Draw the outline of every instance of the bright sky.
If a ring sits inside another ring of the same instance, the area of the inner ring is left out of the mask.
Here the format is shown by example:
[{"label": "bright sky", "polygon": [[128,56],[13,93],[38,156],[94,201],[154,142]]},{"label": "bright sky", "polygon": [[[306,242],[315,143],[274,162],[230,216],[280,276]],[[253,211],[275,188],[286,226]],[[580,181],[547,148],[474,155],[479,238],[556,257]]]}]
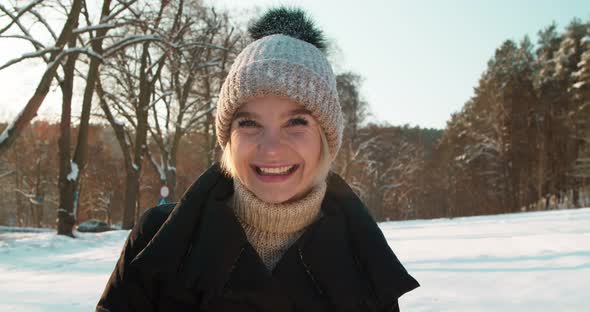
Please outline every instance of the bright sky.
[{"label": "bright sky", "polygon": [[[476,1],[470,0],[424,1],[370,0],[357,1],[329,0],[215,0],[216,5],[248,10],[257,5],[263,9],[278,4],[296,5],[308,11],[331,40],[335,41],[340,49],[332,58],[337,72],[351,70],[365,77],[362,94],[371,107],[373,121],[388,122],[394,125],[410,124],[425,127],[443,128],[452,113],[460,110],[463,105],[473,94],[473,89],[495,50],[506,39],[520,40],[527,33],[535,43],[537,31],[555,21],[561,31],[575,15],[585,21],[590,20],[590,1],[586,0],[512,0]],[[0,105],[0,118],[13,117],[25,104],[37,83],[44,66],[24,65],[0,71],[0,91],[3,95]],[[0,64],[8,60],[30,50],[29,46],[4,39],[0,41]],[[56,89],[39,111],[42,116],[56,116],[60,110],[60,92]]]}]

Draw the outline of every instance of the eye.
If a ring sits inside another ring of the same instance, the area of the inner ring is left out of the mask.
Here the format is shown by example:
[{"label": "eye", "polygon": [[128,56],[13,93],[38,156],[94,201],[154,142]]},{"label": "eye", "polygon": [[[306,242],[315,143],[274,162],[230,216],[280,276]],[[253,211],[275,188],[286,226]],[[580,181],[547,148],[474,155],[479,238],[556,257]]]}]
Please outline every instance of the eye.
[{"label": "eye", "polygon": [[307,120],[305,118],[301,117],[295,117],[297,118],[293,118],[288,121],[288,125],[291,126],[306,126],[309,124]]},{"label": "eye", "polygon": [[258,125],[254,120],[248,119],[243,119],[238,121],[238,127],[242,128],[243,127],[257,127]]}]

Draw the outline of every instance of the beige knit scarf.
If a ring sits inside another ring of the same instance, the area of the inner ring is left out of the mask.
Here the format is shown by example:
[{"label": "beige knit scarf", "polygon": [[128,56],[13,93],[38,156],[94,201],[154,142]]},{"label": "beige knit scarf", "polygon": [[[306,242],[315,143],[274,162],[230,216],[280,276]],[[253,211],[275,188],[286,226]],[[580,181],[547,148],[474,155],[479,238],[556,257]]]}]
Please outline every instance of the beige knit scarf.
[{"label": "beige knit scarf", "polygon": [[238,179],[234,179],[234,193],[227,203],[232,207],[242,226],[249,242],[257,252],[269,271],[272,271],[283,255],[294,242],[302,235],[306,228],[317,220],[320,216],[321,204],[326,191],[326,181],[315,186],[303,197],[295,201],[276,204],[264,202],[247,189]]}]

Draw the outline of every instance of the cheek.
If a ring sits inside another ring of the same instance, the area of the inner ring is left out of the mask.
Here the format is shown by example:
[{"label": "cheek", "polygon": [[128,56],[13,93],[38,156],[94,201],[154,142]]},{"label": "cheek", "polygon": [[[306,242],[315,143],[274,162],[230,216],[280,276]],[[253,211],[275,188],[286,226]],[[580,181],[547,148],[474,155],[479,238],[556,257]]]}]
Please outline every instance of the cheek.
[{"label": "cheek", "polygon": [[309,165],[313,164],[314,166],[319,161],[321,150],[321,141],[319,133],[307,132],[309,133],[299,133],[301,134],[291,136],[292,140],[291,141],[295,146],[295,150],[304,158],[306,163]]},{"label": "cheek", "polygon": [[248,138],[241,135],[232,135],[231,139],[232,141],[231,147],[232,149],[232,155],[236,166],[240,167],[244,166],[244,164],[249,162],[249,158],[256,146],[251,140],[248,140]]}]

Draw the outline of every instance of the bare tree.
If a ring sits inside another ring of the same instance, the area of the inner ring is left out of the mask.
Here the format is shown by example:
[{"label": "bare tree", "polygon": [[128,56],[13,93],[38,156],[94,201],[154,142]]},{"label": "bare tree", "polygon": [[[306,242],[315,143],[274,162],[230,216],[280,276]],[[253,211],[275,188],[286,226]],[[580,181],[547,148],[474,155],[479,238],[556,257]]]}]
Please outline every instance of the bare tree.
[{"label": "bare tree", "polygon": [[[164,1],[156,8],[151,7],[149,2],[139,3],[139,7],[133,8],[133,22],[120,30],[125,33],[118,35],[122,37],[130,35],[128,39],[112,45],[106,55],[111,56],[102,74],[101,80],[97,84],[97,90],[100,100],[101,107],[107,119],[115,131],[116,136],[123,153],[126,171],[126,185],[125,206],[123,218],[123,228],[128,229],[133,226],[138,207],[140,178],[144,155],[147,151],[148,115],[151,108],[163,99],[163,95],[156,92],[156,85],[161,78],[167,56],[176,48],[175,39],[183,30],[178,26],[183,9],[174,10],[174,6],[169,6],[169,2]],[[138,41],[143,43],[139,45],[132,45]],[[169,15],[167,10],[172,10],[173,14]]]},{"label": "bare tree", "polygon": [[[226,13],[220,15],[214,9],[193,5],[184,10],[176,27],[188,29],[176,40],[177,48],[168,55],[165,70],[157,85],[162,101],[152,106],[152,118],[149,130],[152,140],[157,148],[156,152],[149,151],[150,163],[160,178],[162,185],[167,185],[170,191],[169,199],[176,200],[176,166],[179,146],[183,137],[190,131],[201,131],[207,138],[211,137],[210,130],[212,126],[215,101],[227,72],[228,65],[238,52],[236,46],[240,38],[240,32],[232,26]],[[203,147],[208,153],[213,150],[213,146],[208,145]]]},{"label": "bare tree", "polygon": [[337,172],[347,181],[352,181],[352,171],[353,163],[362,149],[362,143],[360,139],[358,131],[362,127],[365,120],[368,115],[368,106],[367,102],[363,100],[360,94],[361,82],[361,77],[355,73],[349,72],[340,74],[336,77],[338,93],[344,116],[344,129],[342,147],[340,152],[336,161]]}]

